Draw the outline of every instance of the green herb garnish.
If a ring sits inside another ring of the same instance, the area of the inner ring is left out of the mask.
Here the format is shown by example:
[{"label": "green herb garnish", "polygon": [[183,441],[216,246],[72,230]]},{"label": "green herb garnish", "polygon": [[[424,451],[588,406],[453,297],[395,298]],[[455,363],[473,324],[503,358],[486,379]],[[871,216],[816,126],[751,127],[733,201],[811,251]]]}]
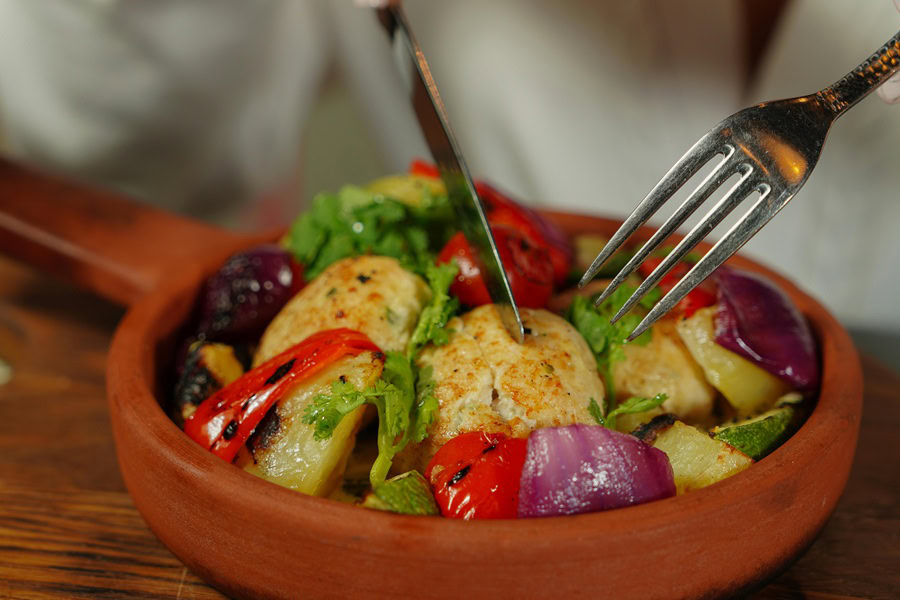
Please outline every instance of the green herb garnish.
[{"label": "green herb garnish", "polygon": [[[586,340],[594,355],[606,387],[607,405],[611,407],[615,397],[612,370],[614,364],[625,359],[624,348],[625,340],[641,321],[642,316],[633,310],[624,316],[615,324],[609,322],[637,288],[627,284],[621,284],[599,307],[595,307],[592,299],[581,296],[575,296],[566,317]],[[649,310],[662,296],[658,288],[654,288],[637,303],[640,309]],[[631,342],[638,345],[646,345],[650,340],[653,333],[649,330]]]},{"label": "green herb garnish", "polygon": [[420,206],[411,206],[394,199],[376,194],[357,186],[345,186],[336,194],[321,193],[315,197],[309,210],[295,220],[287,237],[287,247],[304,267],[305,277],[310,280],[319,274],[332,263],[343,258],[365,254],[372,254],[396,258],[409,270],[421,274],[433,260],[435,253],[455,229],[448,197],[427,195]]},{"label": "green herb garnish", "polygon": [[459,308],[458,298],[450,296],[449,289],[459,271],[455,262],[447,264],[437,265],[432,262],[425,267],[425,276],[432,293],[431,299],[421,312],[416,326],[407,345],[407,354],[411,360],[415,359],[421,349],[430,342],[436,345],[445,345],[449,340],[449,333],[445,328],[446,324]]},{"label": "green herb garnish", "polygon": [[373,509],[413,515],[435,516],[439,514],[439,510],[432,493],[430,484],[418,471],[410,471],[388,480],[377,486],[363,498],[362,506]]},{"label": "green herb garnish", "polygon": [[615,429],[617,416],[621,414],[629,414],[645,412],[653,409],[659,406],[669,398],[666,394],[662,393],[656,395],[651,398],[637,397],[631,397],[609,412],[605,418],[601,414],[599,406],[592,397],[588,407],[589,412],[599,424],[611,429]]}]

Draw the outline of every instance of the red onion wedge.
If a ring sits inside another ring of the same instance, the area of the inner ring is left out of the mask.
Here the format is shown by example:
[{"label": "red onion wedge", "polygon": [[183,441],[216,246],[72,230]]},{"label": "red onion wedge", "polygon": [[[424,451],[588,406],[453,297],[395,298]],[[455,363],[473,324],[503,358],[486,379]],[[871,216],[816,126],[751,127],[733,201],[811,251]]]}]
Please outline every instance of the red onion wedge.
[{"label": "red onion wedge", "polygon": [[221,268],[206,281],[201,296],[198,332],[208,339],[238,342],[255,339],[282,308],[304,285],[302,267],[294,261],[290,253],[275,245],[267,244],[258,246],[231,256]]},{"label": "red onion wedge", "polygon": [[716,273],[718,288],[718,306],[715,316],[715,341],[720,345],[744,357],[765,370],[786,381],[802,392],[811,393],[818,388],[820,376],[815,342],[808,324],[789,298],[769,280],[757,274],[722,266]]},{"label": "red onion wedge", "polygon": [[528,440],[526,459],[521,477],[518,513],[518,517],[539,517],[602,511],[674,496],[676,492],[673,471],[666,454],[629,435],[614,431],[601,426],[572,425],[566,427],[538,429],[532,432]]}]

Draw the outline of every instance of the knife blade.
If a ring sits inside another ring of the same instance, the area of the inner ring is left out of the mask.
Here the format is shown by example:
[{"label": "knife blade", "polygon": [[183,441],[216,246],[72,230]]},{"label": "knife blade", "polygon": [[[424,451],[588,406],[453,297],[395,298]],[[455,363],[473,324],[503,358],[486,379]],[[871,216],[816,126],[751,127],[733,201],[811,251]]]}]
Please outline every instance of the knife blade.
[{"label": "knife blade", "polygon": [[513,339],[520,343],[524,342],[524,328],[489,225],[483,203],[479,197],[450,125],[446,111],[426,60],[412,32],[401,6],[396,2],[376,9],[379,20],[386,31],[393,47],[395,61],[409,91],[412,105],[426,142],[433,156],[464,234],[476,253],[482,275],[492,301],[498,308],[502,322]]}]

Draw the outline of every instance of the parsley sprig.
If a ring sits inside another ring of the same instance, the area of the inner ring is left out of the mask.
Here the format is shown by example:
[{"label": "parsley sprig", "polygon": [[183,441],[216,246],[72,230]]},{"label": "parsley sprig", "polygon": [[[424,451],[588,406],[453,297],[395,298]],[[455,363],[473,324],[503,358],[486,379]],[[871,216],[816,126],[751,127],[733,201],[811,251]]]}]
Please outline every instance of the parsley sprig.
[{"label": "parsley sprig", "polygon": [[662,393],[656,395],[651,398],[641,397],[632,397],[621,403],[604,417],[599,405],[594,398],[590,398],[588,409],[591,415],[599,425],[602,425],[610,429],[615,429],[616,425],[617,416],[621,414],[628,414],[645,412],[653,409],[659,406],[669,398],[666,394]]},{"label": "parsley sprig", "polygon": [[[600,306],[595,307],[593,299],[580,296],[575,297],[568,311],[567,318],[586,340],[595,357],[598,369],[602,376],[606,387],[607,405],[611,407],[614,403],[615,391],[612,374],[612,365],[625,359],[624,346],[626,339],[641,321],[642,317],[634,308],[616,323],[609,322],[637,288],[626,283],[617,288]],[[661,293],[658,288],[654,288],[641,299],[638,305],[640,309],[648,310],[659,300]],[[651,339],[652,331],[648,330],[630,343],[645,346]]]}]

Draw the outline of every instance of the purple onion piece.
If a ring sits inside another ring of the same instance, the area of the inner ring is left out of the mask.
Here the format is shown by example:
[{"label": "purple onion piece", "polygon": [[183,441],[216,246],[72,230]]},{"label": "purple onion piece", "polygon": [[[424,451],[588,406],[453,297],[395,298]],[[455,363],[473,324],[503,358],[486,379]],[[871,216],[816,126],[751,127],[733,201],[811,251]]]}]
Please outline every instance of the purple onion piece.
[{"label": "purple onion piece", "polygon": [[790,384],[804,393],[812,393],[818,389],[820,375],[816,344],[806,320],[786,295],[769,280],[757,274],[722,266],[716,273],[718,288],[718,306],[715,316],[715,342],[736,353]]},{"label": "purple onion piece", "polygon": [[275,245],[262,245],[229,257],[223,266],[205,282],[200,298],[198,334],[205,339],[235,342],[252,340],[259,336],[268,324],[287,302],[303,286],[301,269],[288,252]]},{"label": "purple onion piece", "polygon": [[527,453],[521,478],[518,517],[539,517],[602,511],[674,496],[676,492],[672,467],[665,453],[650,446],[630,435],[614,431],[601,426],[574,425],[565,427],[539,429],[532,432],[527,443]]}]

